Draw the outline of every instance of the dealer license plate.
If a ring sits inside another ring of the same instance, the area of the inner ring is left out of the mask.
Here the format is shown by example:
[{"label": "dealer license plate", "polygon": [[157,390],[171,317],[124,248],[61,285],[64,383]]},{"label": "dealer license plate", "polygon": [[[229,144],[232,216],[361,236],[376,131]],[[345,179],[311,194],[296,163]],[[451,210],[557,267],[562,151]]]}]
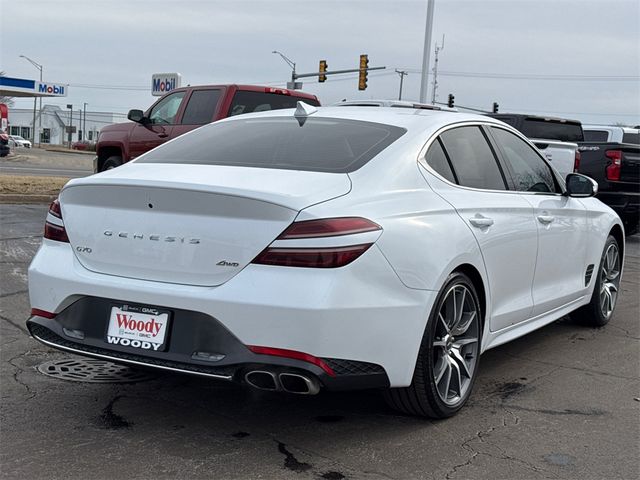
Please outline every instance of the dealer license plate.
[{"label": "dealer license plate", "polygon": [[112,306],[106,336],[107,343],[151,351],[164,351],[170,316],[170,312],[153,307],[125,305]]}]

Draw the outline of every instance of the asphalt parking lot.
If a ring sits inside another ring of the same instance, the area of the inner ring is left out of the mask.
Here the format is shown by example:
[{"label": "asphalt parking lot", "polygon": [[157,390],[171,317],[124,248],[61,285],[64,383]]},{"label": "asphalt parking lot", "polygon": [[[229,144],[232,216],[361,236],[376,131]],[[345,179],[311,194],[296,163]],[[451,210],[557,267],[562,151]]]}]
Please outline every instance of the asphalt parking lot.
[{"label": "asphalt parking lot", "polygon": [[205,379],[163,374],[135,383],[88,383],[51,378],[38,372],[37,367],[47,361],[77,358],[48,348],[29,338],[23,325],[29,311],[26,269],[40,242],[46,205],[0,205],[0,382],[2,403],[0,411],[0,477],[8,479],[66,478],[71,479],[223,478],[238,479],[522,479],[555,478],[572,479],[637,478],[640,473],[640,236],[629,237],[621,296],[614,318],[608,326],[594,331],[565,318],[528,336],[488,352],[482,358],[479,377],[469,404],[456,417],[443,421],[430,421],[398,415],[387,407],[377,392],[337,393],[305,397],[263,393]]}]

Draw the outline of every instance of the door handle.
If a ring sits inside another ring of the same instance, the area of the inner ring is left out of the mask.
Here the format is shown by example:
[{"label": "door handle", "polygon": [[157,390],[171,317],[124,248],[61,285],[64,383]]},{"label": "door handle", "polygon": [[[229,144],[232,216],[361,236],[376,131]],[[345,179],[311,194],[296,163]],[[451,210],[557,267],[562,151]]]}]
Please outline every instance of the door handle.
[{"label": "door handle", "polygon": [[159,133],[158,136],[160,138],[164,138],[168,137],[168,134],[164,133]]},{"label": "door handle", "polygon": [[549,224],[553,222],[555,218],[554,216],[548,215],[538,215],[537,218],[540,223],[545,224]]},{"label": "door handle", "polygon": [[469,219],[469,221],[473,226],[481,228],[485,228],[493,225],[494,223],[493,219],[485,217],[474,217]]}]

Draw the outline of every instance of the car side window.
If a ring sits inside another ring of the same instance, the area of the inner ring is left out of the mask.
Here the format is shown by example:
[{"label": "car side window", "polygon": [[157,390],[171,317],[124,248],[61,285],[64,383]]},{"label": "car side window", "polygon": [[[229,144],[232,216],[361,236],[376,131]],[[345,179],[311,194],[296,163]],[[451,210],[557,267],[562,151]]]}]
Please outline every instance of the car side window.
[{"label": "car side window", "polygon": [[460,185],[479,189],[500,190],[507,190],[507,186],[503,175],[496,158],[484,134],[478,126],[468,126],[455,128],[444,132],[440,136],[456,177]]},{"label": "car side window", "polygon": [[453,183],[457,183],[450,165],[439,139],[436,139],[429,148],[425,158],[428,165],[440,175],[444,178]]},{"label": "car side window", "polygon": [[553,193],[557,191],[553,174],[550,168],[531,146],[514,134],[501,128],[491,127],[491,131],[496,140],[503,152],[515,184],[515,189],[519,191]]},{"label": "car side window", "polygon": [[164,98],[151,109],[149,116],[149,118],[153,124],[173,124],[183,98],[185,94],[184,90],[169,95]]},{"label": "car side window", "polygon": [[212,122],[214,113],[218,104],[220,97],[220,90],[216,89],[211,89],[207,90],[194,90],[191,95],[186,106],[181,122],[183,124],[196,125],[200,125]]}]

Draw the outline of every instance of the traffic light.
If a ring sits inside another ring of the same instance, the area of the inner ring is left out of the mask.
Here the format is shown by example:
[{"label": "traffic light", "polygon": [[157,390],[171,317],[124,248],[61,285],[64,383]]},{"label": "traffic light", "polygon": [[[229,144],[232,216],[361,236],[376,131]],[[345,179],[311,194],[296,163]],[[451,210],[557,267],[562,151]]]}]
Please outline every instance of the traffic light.
[{"label": "traffic light", "polygon": [[365,90],[367,87],[368,65],[369,61],[368,59],[368,55],[364,54],[360,56],[359,76],[358,89],[361,90]]},{"label": "traffic light", "polygon": [[499,104],[496,102],[494,102],[493,105],[493,110],[492,108],[493,113],[498,113],[499,109]]},{"label": "traffic light", "polygon": [[453,108],[454,107],[454,103],[455,97],[454,95],[450,93],[448,96],[448,101],[447,105],[449,108]]},{"label": "traffic light", "polygon": [[323,73],[327,71],[327,66],[328,68],[327,61],[325,60],[320,60],[319,65],[319,72],[321,72],[318,79],[319,82],[325,82],[327,78]]}]

